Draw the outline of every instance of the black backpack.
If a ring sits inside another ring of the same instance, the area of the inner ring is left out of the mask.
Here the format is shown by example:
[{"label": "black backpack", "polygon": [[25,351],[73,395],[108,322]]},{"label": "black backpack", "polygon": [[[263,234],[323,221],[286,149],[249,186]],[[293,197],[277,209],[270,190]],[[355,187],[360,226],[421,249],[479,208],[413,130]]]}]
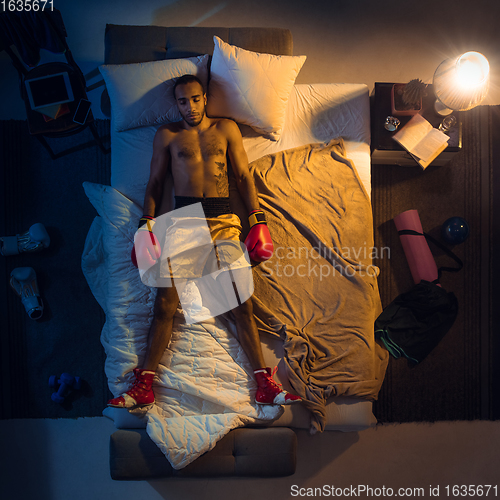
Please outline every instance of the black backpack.
[{"label": "black backpack", "polygon": [[[458,314],[458,302],[456,297],[452,292],[448,292],[438,284],[442,271],[449,271],[456,272],[462,269],[463,265],[462,261],[452,252],[426,233],[423,233],[426,239],[439,247],[457,262],[458,268],[441,267],[438,271],[438,278],[434,282],[422,281],[407,292],[400,295],[389,305],[384,309],[375,322],[375,337],[381,341],[388,350],[396,359],[402,356],[414,363],[419,363],[432,351],[452,326]],[[402,230],[399,234],[408,234],[421,235],[421,233],[409,230]]]}]

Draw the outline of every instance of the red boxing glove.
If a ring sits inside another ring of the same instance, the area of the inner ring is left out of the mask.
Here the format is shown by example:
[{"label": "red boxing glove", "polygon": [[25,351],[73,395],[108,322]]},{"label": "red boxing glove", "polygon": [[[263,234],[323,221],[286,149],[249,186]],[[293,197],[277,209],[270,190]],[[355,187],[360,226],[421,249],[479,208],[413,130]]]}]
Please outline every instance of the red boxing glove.
[{"label": "red boxing glove", "polygon": [[271,258],[274,250],[272,241],[263,210],[256,210],[250,213],[249,218],[250,230],[244,242],[247,248],[250,257],[253,261],[262,262]]},{"label": "red boxing glove", "polygon": [[153,266],[160,257],[161,255],[161,247],[157,238],[152,231],[155,221],[155,219],[151,217],[143,217],[140,221],[140,226],[135,235],[133,248],[131,254],[131,259],[134,266],[146,270]]}]

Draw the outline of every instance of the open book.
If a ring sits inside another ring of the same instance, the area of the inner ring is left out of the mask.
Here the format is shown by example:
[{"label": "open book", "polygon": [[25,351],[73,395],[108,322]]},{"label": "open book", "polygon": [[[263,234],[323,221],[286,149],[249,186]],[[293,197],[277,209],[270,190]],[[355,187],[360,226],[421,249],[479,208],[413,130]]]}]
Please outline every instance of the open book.
[{"label": "open book", "polygon": [[417,113],[406,125],[393,135],[393,139],[395,140],[412,155],[418,164],[424,169],[446,148],[448,144],[449,136],[435,128],[424,118]]}]

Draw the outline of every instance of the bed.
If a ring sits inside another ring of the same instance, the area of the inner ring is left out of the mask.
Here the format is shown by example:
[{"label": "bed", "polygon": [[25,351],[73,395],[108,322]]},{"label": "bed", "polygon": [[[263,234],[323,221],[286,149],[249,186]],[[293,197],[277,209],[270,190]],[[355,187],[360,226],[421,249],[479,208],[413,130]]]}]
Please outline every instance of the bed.
[{"label": "bed", "polygon": [[[294,84],[306,56],[293,56],[291,31],[274,28],[179,28],[107,25],[105,39],[105,64],[100,68],[106,83],[101,108],[111,108],[111,186],[84,183],[85,192],[98,213],[89,231],[82,258],[82,268],[90,288],[107,316],[101,339],[107,356],[105,370],[111,392],[117,396],[129,387],[133,370],[144,357],[156,289],[143,285],[129,257],[148,179],[153,137],[160,124],[180,118],[166,95],[173,78],[184,72],[196,73],[209,88],[209,115],[232,117],[239,125],[259,195],[275,245],[274,258],[253,268],[255,313],[267,365],[278,368],[275,378],[285,389],[300,395],[305,403],[286,408],[254,405],[252,397],[256,389],[248,362],[238,342],[235,326],[230,313],[187,325],[182,310],[190,300],[181,300],[171,342],[161,361],[154,384],[156,403],[148,412],[108,408],[104,412],[119,428],[143,427],[176,471],[183,469],[212,448],[233,428],[259,426],[301,428],[314,432],[327,430],[358,431],[376,424],[371,405],[377,397],[387,365],[387,352],[374,341],[373,323],[381,310],[376,269],[372,263],[373,233],[370,199],[369,94],[364,84]],[[246,214],[235,188],[230,187],[231,205],[242,221],[244,238]],[[172,204],[172,191],[165,194]]]}]

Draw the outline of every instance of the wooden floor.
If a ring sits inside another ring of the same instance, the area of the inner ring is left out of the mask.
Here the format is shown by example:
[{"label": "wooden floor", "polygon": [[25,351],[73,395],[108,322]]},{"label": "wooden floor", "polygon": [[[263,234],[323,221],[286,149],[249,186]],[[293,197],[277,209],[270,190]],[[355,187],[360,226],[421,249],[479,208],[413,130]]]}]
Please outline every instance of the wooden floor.
[{"label": "wooden floor", "polygon": [[[414,284],[392,219],[401,212],[411,209],[418,209],[424,231],[439,239],[441,226],[448,217],[461,216],[468,221],[471,231],[468,241],[450,248],[465,262],[463,270],[455,274],[444,273],[441,280],[442,287],[456,294],[459,302],[459,314],[454,325],[434,351],[419,365],[410,367],[404,359],[391,359],[379,400],[375,405],[375,414],[381,422],[397,422],[449,420],[469,420],[494,417],[493,385],[495,341],[492,323],[491,295],[493,264],[493,233],[491,227],[493,221],[492,156],[492,110],[497,108],[479,107],[464,115],[464,147],[448,165],[440,167],[428,167],[424,172],[418,167],[372,166],[372,195],[374,210],[375,241],[377,247],[390,247],[390,257],[379,261],[381,271],[379,283],[383,305],[387,305],[399,294],[409,290]],[[438,266],[455,266],[445,253],[431,246]]]},{"label": "wooden floor", "polygon": [[[2,363],[0,418],[48,418],[94,416],[100,415],[109,395],[104,374],[104,352],[99,338],[104,320],[103,312],[90,291],[81,269],[81,257],[87,233],[97,213],[86,197],[82,185],[83,181],[110,184],[110,155],[104,155],[92,141],[92,136],[89,130],[68,138],[48,140],[56,153],[65,152],[70,147],[72,152],[53,161],[37,140],[29,135],[26,122],[21,120],[0,121],[0,156],[2,167],[0,174],[0,235],[15,235],[28,229],[33,223],[44,223],[51,239],[50,247],[40,252],[0,258],[0,348]],[[13,268],[26,266],[35,269],[45,312],[39,321],[29,319],[17,295],[9,287],[9,276]],[[51,375],[60,376],[63,371],[83,379],[83,389],[61,405],[52,402],[48,380]],[[99,134],[103,137],[109,135],[109,121],[97,120]]]}]

